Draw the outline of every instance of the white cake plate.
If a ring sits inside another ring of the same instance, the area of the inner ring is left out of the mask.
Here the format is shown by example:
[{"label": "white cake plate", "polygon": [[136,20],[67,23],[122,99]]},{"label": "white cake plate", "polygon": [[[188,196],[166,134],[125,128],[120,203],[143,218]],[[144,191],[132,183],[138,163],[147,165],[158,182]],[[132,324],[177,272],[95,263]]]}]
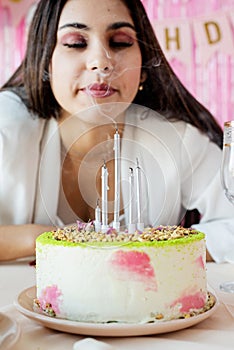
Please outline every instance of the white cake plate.
[{"label": "white cake plate", "polygon": [[166,321],[157,321],[153,323],[139,324],[115,323],[87,323],[75,321],[71,321],[63,319],[51,317],[34,311],[33,308],[33,301],[36,297],[36,286],[24,290],[19,295],[15,303],[16,308],[24,315],[46,327],[64,332],[83,335],[117,337],[136,336],[145,335],[158,334],[176,331],[190,327],[208,318],[214,313],[218,306],[218,302],[214,295],[210,293],[214,298],[215,302],[212,308],[198,315],[193,316],[189,318]]}]

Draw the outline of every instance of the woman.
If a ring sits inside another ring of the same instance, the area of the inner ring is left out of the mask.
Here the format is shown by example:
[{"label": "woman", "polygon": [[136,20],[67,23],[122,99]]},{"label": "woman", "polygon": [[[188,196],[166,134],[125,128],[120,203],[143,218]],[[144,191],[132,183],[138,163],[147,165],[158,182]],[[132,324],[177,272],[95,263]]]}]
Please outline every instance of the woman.
[{"label": "woman", "polygon": [[[121,139],[121,183],[120,212],[123,217],[123,225],[127,225],[129,203],[128,184],[129,168],[136,168],[137,162],[141,170],[142,179],[141,218],[145,225],[179,224],[188,210],[198,209],[201,220],[198,227],[206,233],[208,250],[215,261],[225,261],[228,246],[233,243],[232,233],[234,210],[223,194],[219,179],[219,168],[221,153],[222,131],[208,111],[192,97],[179,81],[169,66],[160,48],[140,0],[104,0],[96,7],[94,0],[61,0],[55,1],[40,0],[29,30],[27,50],[24,61],[16,72],[3,87],[0,96],[1,181],[0,232],[1,260],[33,255],[36,236],[54,226],[71,223],[78,218],[85,221],[94,219],[94,210],[101,193],[101,168],[104,161],[109,170],[109,222],[113,221],[114,185],[113,139],[116,130]],[[228,223],[222,232],[225,237],[221,245],[216,230],[224,221]]]}]

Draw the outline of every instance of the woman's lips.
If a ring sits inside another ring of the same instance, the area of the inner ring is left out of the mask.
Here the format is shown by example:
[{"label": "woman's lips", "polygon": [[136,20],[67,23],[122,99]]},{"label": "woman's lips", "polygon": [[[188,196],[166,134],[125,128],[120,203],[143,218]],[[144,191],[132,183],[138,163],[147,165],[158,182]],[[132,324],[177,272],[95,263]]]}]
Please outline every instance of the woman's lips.
[{"label": "woman's lips", "polygon": [[116,91],[115,89],[111,87],[107,84],[102,84],[94,83],[96,84],[92,84],[83,89],[80,89],[89,95],[93,97],[100,98],[108,97],[114,94]]}]

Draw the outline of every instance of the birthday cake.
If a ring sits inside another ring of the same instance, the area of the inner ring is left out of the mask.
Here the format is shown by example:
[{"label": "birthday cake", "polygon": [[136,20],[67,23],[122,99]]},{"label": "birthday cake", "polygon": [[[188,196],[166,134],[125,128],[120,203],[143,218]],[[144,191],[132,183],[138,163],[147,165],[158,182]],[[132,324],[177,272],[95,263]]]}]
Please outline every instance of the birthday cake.
[{"label": "birthday cake", "polygon": [[168,320],[191,316],[204,310],[208,300],[205,260],[206,251],[204,234],[192,229],[186,229],[179,226],[161,226],[154,228],[147,228],[142,232],[130,234],[124,232],[118,233],[111,228],[105,233],[96,233],[92,223],[84,224],[80,223],[50,232],[45,232],[36,239],[36,272],[37,296],[34,302],[34,307],[50,316],[84,322],[104,322],[143,323],[161,320]]}]

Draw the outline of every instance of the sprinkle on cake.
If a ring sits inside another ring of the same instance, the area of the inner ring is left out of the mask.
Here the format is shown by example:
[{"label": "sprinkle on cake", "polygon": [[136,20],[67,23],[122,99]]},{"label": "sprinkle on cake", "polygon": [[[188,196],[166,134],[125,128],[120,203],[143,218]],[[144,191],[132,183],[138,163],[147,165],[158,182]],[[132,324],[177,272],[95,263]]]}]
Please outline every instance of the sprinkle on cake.
[{"label": "sprinkle on cake", "polygon": [[190,228],[185,228],[181,226],[167,226],[149,227],[145,228],[143,232],[139,231],[134,231],[136,232],[130,235],[127,231],[118,233],[115,229],[111,228],[110,227],[106,233],[99,232],[95,232],[95,228],[92,221],[88,223],[83,223],[77,220],[77,224],[70,225],[63,228],[59,228],[53,232],[53,238],[56,240],[74,242],[72,243],[93,242],[113,242],[118,241],[131,242],[163,241],[167,241],[187,237],[191,235],[197,235],[199,232],[194,229]]}]

